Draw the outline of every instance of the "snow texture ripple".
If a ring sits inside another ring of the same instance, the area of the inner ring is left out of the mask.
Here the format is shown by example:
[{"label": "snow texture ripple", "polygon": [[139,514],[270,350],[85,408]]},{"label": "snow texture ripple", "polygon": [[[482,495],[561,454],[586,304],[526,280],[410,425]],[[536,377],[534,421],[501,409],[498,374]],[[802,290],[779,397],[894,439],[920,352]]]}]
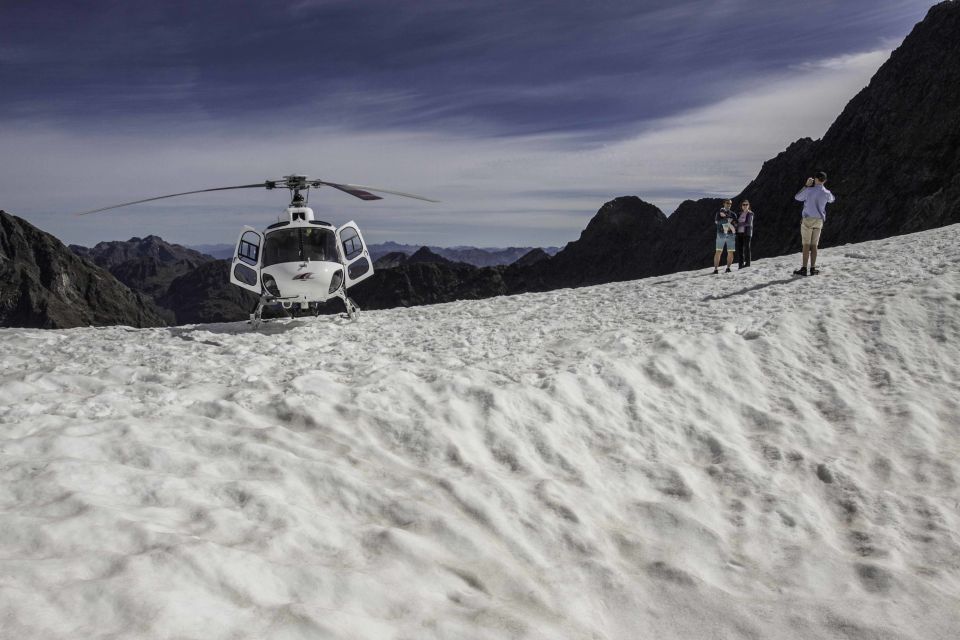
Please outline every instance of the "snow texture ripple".
[{"label": "snow texture ripple", "polygon": [[960,623],[960,226],[821,251],[822,275],[791,278],[797,256],[756,261],[751,268],[717,276],[701,271],[572,290],[364,313],[353,323],[332,317],[271,323],[255,334],[243,323],[152,329],[0,330],[0,634],[1,638],[341,638],[346,639],[957,638]]}]

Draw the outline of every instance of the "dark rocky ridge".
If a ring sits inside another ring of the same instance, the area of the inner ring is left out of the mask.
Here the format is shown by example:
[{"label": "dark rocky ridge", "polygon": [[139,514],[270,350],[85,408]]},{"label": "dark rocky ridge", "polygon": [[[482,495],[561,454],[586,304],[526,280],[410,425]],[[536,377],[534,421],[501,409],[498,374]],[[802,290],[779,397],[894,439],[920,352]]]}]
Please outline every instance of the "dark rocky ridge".
[{"label": "dark rocky ridge", "polygon": [[53,236],[38,229],[21,218],[0,211],[0,327],[70,328],[86,326],[123,325],[138,327],[162,326],[166,324],[160,312],[147,297],[132,291],[107,271],[78,256]]}]

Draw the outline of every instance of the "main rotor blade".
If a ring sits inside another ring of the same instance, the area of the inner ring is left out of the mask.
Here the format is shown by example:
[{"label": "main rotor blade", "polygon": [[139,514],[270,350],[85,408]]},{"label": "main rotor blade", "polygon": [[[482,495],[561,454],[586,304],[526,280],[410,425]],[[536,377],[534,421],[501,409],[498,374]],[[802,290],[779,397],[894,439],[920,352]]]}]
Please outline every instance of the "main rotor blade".
[{"label": "main rotor blade", "polygon": [[256,184],[222,187],[198,190],[160,196],[118,204],[74,214],[78,216],[86,215],[127,206],[137,204],[168,198],[185,195],[225,190],[251,188],[270,188],[266,182]]},{"label": "main rotor blade", "polygon": [[375,187],[361,185],[341,183],[335,183],[317,180],[310,184],[330,186],[364,200],[368,200],[383,199],[375,195],[369,191],[384,193],[436,203],[440,201],[413,194],[396,191]]}]

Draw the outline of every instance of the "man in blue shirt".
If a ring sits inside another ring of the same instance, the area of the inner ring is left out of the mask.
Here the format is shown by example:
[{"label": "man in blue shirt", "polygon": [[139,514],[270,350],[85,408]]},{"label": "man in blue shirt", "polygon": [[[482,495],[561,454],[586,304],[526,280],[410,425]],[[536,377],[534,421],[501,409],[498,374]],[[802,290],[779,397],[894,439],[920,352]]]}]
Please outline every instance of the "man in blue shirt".
[{"label": "man in blue shirt", "polygon": [[795,196],[795,200],[803,202],[801,226],[802,254],[802,267],[794,272],[795,275],[808,276],[808,261],[810,266],[809,275],[816,275],[820,271],[816,269],[817,249],[826,214],[826,205],[835,201],[833,194],[823,186],[828,176],[820,170],[813,178],[808,178],[805,185]]}]

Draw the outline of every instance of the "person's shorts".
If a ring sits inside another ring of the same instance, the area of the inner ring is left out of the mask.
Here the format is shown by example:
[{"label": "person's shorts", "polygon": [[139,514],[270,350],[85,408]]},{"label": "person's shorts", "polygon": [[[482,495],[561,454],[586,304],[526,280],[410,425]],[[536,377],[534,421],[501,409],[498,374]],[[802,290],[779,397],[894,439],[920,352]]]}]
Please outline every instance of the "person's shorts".
[{"label": "person's shorts", "polygon": [[824,221],[820,218],[808,217],[803,217],[801,223],[801,237],[803,245],[818,246],[819,240],[823,226]]},{"label": "person's shorts", "polygon": [[728,252],[735,252],[735,234],[717,234],[716,239],[716,251],[722,251],[725,245],[727,248]]}]

